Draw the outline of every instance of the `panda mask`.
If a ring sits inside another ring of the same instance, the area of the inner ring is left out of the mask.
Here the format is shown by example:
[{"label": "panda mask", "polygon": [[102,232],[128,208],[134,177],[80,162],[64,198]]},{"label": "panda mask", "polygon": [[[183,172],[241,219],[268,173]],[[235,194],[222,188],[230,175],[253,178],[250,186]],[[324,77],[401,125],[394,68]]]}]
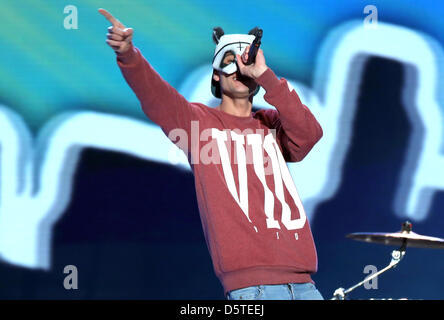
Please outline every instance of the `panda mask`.
[{"label": "panda mask", "polygon": [[239,34],[231,34],[229,35],[223,35],[219,40],[216,47],[214,55],[212,64],[214,69],[221,71],[227,74],[231,74],[237,71],[237,65],[235,60],[228,64],[224,64],[224,58],[227,53],[232,53],[235,58],[237,54],[242,55],[244,52],[247,46],[251,44],[255,38],[255,35]]},{"label": "panda mask", "polygon": [[[213,28],[213,40],[216,44],[212,63],[213,69],[223,72],[228,75],[237,72],[238,68],[236,59],[226,65],[224,62],[224,58],[227,53],[231,53],[235,58],[237,54],[242,55],[244,52],[247,46],[251,45],[255,37],[258,28],[256,27],[249,32],[249,34],[229,34],[225,35],[223,30],[219,27]],[[221,98],[219,85],[216,81],[212,80],[211,87],[214,97]],[[255,93],[256,94],[259,90],[259,85]]]}]

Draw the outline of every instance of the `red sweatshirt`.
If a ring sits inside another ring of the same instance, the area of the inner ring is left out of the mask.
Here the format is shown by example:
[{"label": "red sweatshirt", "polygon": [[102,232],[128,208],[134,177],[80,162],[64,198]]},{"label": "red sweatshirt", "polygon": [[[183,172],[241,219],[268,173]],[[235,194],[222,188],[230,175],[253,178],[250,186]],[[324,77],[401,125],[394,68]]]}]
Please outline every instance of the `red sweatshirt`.
[{"label": "red sweatshirt", "polygon": [[290,89],[285,79],[278,79],[270,68],[255,81],[267,91],[263,99],[276,108],[257,111],[246,117],[235,116],[199,103],[191,103],[160,77],[135,46],[129,51],[117,55],[117,62],[125,79],[138,98],[145,114],[165,132],[187,156],[193,172],[200,216],[207,245],[212,258],[214,269],[224,288],[225,294],[229,291],[253,285],[312,282],[310,275],[317,271],[317,255],[308,220],[286,163],[302,160],[322,136],[322,129],[308,108],[302,104],[294,89]]}]

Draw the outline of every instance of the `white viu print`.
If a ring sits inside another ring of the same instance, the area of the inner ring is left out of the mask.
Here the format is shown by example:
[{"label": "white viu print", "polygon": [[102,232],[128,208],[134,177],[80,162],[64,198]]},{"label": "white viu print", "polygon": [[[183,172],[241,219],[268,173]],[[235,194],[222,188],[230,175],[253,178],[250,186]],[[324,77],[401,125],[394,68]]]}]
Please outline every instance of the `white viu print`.
[{"label": "white viu print", "polygon": [[[256,175],[262,184],[264,191],[264,210],[266,217],[266,222],[267,228],[273,228],[280,229],[279,223],[274,217],[274,198],[273,193],[266,184],[263,151],[266,151],[270,159],[273,173],[276,197],[282,203],[282,208],[281,223],[289,230],[294,230],[303,228],[307,219],[303,206],[284,158],[276,141],[271,133],[266,135],[262,143],[261,134],[252,134],[242,135],[230,130],[231,137],[235,145],[238,170],[239,191],[237,188],[234,179],[233,172],[226,143],[228,138],[226,130],[222,131],[215,128],[212,129],[212,138],[216,139],[224,176],[228,190],[243,212],[250,223],[252,222],[249,216],[248,197],[247,165],[246,156],[245,142],[251,146],[253,167]],[[300,217],[296,219],[291,219],[291,210],[289,204],[285,201],[284,190],[284,184],[287,189],[299,211]]]}]

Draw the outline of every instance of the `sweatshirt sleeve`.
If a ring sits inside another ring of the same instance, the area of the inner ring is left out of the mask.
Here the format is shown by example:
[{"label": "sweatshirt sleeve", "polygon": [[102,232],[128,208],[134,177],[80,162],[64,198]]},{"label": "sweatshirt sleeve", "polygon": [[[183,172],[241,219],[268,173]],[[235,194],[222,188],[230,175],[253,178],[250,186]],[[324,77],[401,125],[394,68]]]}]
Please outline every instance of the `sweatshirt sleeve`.
[{"label": "sweatshirt sleeve", "polygon": [[276,110],[271,109],[261,110],[267,121],[276,132],[277,143],[281,146],[284,158],[288,162],[296,162],[301,161],[321,138],[323,134],[322,128],[314,116],[307,107],[300,100],[295,90],[290,88],[288,82],[284,79],[278,79],[272,70],[269,67],[260,77],[256,79],[256,82],[265,89],[266,93],[264,96],[265,101],[274,106]]},{"label": "sweatshirt sleeve", "polygon": [[136,95],[141,104],[142,109],[146,116],[155,123],[160,126],[167,136],[172,129],[179,128],[184,129],[189,135],[191,126],[191,122],[195,117],[196,110],[197,106],[189,102],[160,76],[153,68],[143,56],[137,47],[132,46],[131,49],[122,54],[118,53],[116,54],[117,63],[126,81]]}]

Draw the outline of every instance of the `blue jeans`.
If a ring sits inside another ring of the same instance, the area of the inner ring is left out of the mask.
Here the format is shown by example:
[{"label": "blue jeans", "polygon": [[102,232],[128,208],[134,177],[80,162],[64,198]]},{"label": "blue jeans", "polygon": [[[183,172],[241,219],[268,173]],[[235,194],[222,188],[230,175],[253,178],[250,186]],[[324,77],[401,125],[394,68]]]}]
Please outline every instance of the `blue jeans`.
[{"label": "blue jeans", "polygon": [[230,291],[227,294],[227,299],[230,300],[324,300],[320,293],[312,283],[286,283],[288,284],[268,285],[260,285],[243,288]]}]

